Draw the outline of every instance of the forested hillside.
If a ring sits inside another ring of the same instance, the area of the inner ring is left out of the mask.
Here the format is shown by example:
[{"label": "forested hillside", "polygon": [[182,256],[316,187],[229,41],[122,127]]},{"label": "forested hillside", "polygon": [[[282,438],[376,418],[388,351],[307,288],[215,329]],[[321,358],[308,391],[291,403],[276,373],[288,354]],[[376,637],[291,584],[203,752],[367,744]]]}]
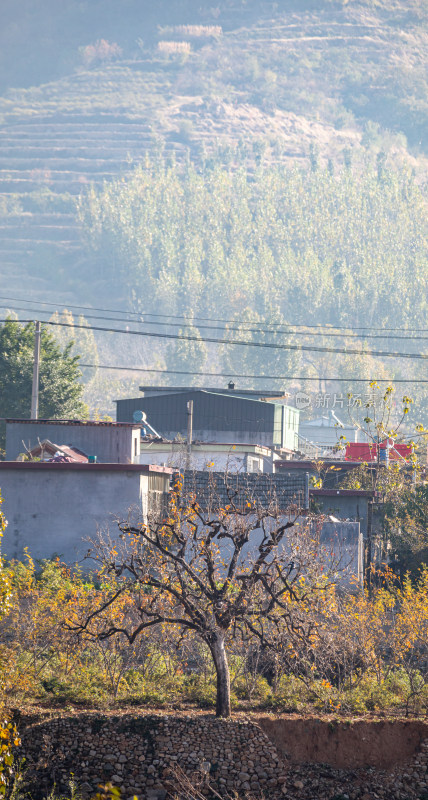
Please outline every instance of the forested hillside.
[{"label": "forested hillside", "polygon": [[428,314],[427,298],[424,289],[426,246],[424,227],[427,203],[409,170],[396,171],[385,168],[378,158],[377,165],[366,163],[362,171],[346,167],[336,170],[318,166],[315,160],[311,169],[260,165],[249,173],[243,161],[233,169],[219,163],[179,165],[161,158],[138,167],[124,182],[121,178],[107,184],[101,192],[93,191],[80,199],[78,211],[87,248],[95,252],[92,280],[129,286],[129,301],[145,297],[140,305],[177,316],[185,309],[190,316],[222,316],[227,319],[249,307],[264,315],[277,306],[287,322],[337,324],[349,328],[374,327],[413,327]]},{"label": "forested hillside", "polygon": [[[428,98],[425,65],[427,52],[426,5],[418,0],[286,0],[280,3],[251,0],[219,0],[218,4],[193,0],[52,2],[48,0],[4,0],[0,44],[0,279],[4,294],[58,302],[58,311],[78,303],[181,316],[168,328],[210,338],[201,319],[218,319],[211,338],[275,338],[304,347],[314,340],[307,327],[286,334],[278,325],[341,325],[349,329],[345,338],[322,336],[322,344],[377,351],[426,352],[426,340],[385,338],[370,340],[370,328],[424,328],[427,316],[426,189]],[[356,377],[415,377],[417,361],[304,351],[271,351],[267,360],[261,350],[198,342],[153,341],[143,347],[117,345],[97,334],[98,358],[107,363],[138,363],[147,367],[238,372],[246,374],[320,376],[340,373]],[[275,333],[261,333],[275,321]]]}]

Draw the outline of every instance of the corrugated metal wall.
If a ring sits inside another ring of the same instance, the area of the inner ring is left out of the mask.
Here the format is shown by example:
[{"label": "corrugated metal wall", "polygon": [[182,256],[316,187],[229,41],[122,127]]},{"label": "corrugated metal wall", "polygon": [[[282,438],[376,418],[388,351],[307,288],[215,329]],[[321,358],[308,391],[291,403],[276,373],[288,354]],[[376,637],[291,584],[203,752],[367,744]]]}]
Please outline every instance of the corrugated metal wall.
[{"label": "corrugated metal wall", "polygon": [[[251,443],[258,443],[258,434],[266,434],[271,444],[282,445],[282,406],[272,403],[218,394],[213,394],[203,391],[195,391],[144,398],[117,401],[117,420],[131,422],[134,410],[143,410],[147,415],[147,419],[160,434],[172,438],[179,433],[185,437],[187,432],[187,401],[194,400],[193,417],[194,438],[209,439],[215,431],[229,432],[234,435],[251,435]],[[247,441],[247,438],[241,438],[236,441]]]}]

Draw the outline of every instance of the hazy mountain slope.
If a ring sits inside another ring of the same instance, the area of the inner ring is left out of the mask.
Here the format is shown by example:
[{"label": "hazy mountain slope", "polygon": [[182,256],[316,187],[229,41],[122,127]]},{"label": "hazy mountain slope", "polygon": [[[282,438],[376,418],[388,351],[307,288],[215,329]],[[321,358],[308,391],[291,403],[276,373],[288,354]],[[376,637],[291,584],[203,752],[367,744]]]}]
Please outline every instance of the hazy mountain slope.
[{"label": "hazy mountain slope", "polygon": [[[390,162],[409,162],[419,173],[426,168],[424,134],[428,122],[425,68],[427,41],[424,4],[414,0],[339,3],[326,0],[287,0],[283,2],[205,2],[170,0],[154,4],[135,0],[76,2],[15,0],[4,3],[1,49],[5,92],[0,102],[0,281],[7,290],[22,287],[40,295],[80,291],[74,280],[75,265],[85,258],[76,224],[73,198],[88,185],[125,173],[151,149],[163,147],[183,157],[189,148],[196,161],[219,149],[230,160],[230,147],[237,144],[267,161],[301,161],[315,155],[342,162],[352,151],[355,162],[364,150],[387,151]],[[95,50],[93,59],[87,46],[104,37],[123,51]],[[206,31],[173,27],[191,24],[214,26]],[[19,81],[30,89],[9,88]],[[32,82],[46,81],[31,88]]]}]

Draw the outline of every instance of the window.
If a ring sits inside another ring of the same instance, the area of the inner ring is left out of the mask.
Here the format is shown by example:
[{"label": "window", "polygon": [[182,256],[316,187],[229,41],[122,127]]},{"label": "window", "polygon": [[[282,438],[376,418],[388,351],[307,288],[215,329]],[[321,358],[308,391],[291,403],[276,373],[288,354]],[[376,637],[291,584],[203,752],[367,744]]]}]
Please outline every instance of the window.
[{"label": "window", "polygon": [[263,463],[261,459],[256,458],[248,456],[247,464],[247,468],[248,472],[253,473],[259,473],[263,472]]},{"label": "window", "polygon": [[169,475],[149,475],[148,482],[148,511],[149,515],[153,515],[159,519],[167,515],[169,499]]}]

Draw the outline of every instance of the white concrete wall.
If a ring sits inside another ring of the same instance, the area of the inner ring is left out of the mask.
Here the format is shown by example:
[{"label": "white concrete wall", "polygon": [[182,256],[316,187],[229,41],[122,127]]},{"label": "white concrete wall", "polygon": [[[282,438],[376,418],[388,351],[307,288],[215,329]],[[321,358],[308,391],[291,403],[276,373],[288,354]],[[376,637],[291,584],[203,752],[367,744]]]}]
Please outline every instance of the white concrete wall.
[{"label": "white concrete wall", "polygon": [[365,441],[362,432],[352,427],[344,427],[344,428],[325,425],[318,426],[307,424],[301,422],[299,426],[299,435],[307,440],[316,444],[335,445],[339,440],[342,435],[349,442]]},{"label": "white concrete wall", "polygon": [[169,447],[162,451],[152,449],[143,443],[138,461],[142,464],[153,464],[164,465],[176,469],[207,470],[235,472],[240,471],[258,471],[250,468],[249,459],[258,462],[260,471],[269,473],[273,471],[272,458],[264,458],[260,454],[244,452],[231,448],[229,452],[218,452],[208,449],[193,448],[188,461],[186,446],[178,447],[173,450]]},{"label": "white concrete wall", "polygon": [[[4,501],[2,508],[8,523],[2,544],[2,554],[8,558],[21,558],[26,546],[34,558],[49,558],[55,553],[69,564],[84,557],[89,545],[84,539],[95,537],[98,528],[109,527],[112,534],[117,535],[118,531],[114,516],[126,519],[129,513],[136,517],[147,511],[148,489],[148,475],[135,471],[100,471],[94,466],[93,471],[75,471],[58,469],[59,464],[49,469],[42,465],[42,469],[0,469],[0,488]],[[88,563],[86,568],[90,570],[94,566]]]},{"label": "white concrete wall", "polygon": [[[317,534],[315,524],[311,540],[311,551],[314,547],[325,575],[329,574],[330,579],[344,590],[354,590],[362,587],[363,577],[363,540],[358,522],[339,521],[335,523],[327,522],[322,523],[321,531]],[[302,530],[307,524],[303,516],[297,523],[287,531],[278,549],[278,553],[282,558],[285,552],[291,560],[291,576],[295,571],[304,575],[305,545],[302,553],[301,541],[305,542],[305,534]],[[245,569],[254,563],[258,547],[263,539],[264,533],[261,528],[254,528],[251,532],[248,540],[242,549],[238,562],[240,568]],[[226,537],[219,542],[220,551],[223,556],[226,571],[232,554],[232,544]],[[271,519],[265,520],[265,529],[272,530],[291,519],[286,515],[280,515],[277,520]],[[250,525],[251,517],[247,521]],[[300,556],[303,560],[299,564]],[[315,540],[318,544],[314,545]]]}]

